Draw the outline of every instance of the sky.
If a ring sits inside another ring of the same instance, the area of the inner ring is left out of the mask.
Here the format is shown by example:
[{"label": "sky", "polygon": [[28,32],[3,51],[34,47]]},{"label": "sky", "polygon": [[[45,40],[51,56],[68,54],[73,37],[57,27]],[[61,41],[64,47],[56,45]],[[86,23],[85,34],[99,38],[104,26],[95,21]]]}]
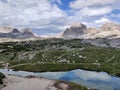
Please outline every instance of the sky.
[{"label": "sky", "polygon": [[89,27],[98,27],[103,24],[109,22],[111,22],[120,23],[120,0],[0,0],[0,26],[10,26],[20,28],[32,28],[34,32],[35,32],[40,35],[45,36],[49,35],[50,36],[54,36],[63,31],[72,24],[78,22],[86,24]]}]

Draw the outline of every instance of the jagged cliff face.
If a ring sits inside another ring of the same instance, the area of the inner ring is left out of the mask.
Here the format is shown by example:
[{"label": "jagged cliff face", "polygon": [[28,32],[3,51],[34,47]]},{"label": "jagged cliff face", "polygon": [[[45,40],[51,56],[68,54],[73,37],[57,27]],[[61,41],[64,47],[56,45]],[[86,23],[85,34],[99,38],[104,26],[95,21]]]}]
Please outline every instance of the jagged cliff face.
[{"label": "jagged cliff face", "polygon": [[81,24],[80,24],[76,26],[71,26],[71,27],[66,29],[64,32],[62,37],[65,38],[86,38],[84,39],[91,38],[120,38],[120,25],[112,23],[105,23],[107,24],[103,24],[99,29],[93,28],[87,28],[85,25]]},{"label": "jagged cliff face", "polygon": [[63,37],[66,38],[73,38],[82,37],[82,35],[84,35],[86,33],[87,29],[86,25],[79,23],[80,24],[75,24],[71,26],[71,27],[66,29],[63,33]]},{"label": "jagged cliff face", "polygon": [[36,36],[32,33],[31,29],[25,29],[21,31],[19,31],[19,30],[15,28],[11,29],[13,28],[9,28],[3,27],[5,28],[2,27],[0,31],[0,37],[5,38],[11,38],[20,39],[24,39],[34,37]]}]

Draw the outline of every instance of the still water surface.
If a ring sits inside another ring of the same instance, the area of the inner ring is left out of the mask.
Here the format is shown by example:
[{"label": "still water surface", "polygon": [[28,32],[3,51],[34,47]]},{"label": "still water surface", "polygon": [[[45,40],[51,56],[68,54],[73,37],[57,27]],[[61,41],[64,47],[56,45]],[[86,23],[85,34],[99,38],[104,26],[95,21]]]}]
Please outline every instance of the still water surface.
[{"label": "still water surface", "polygon": [[78,84],[83,85],[89,88],[94,88],[100,90],[120,90],[120,78],[118,77],[111,76],[105,72],[99,72],[91,71],[83,70],[79,69],[65,72],[50,72],[38,73],[23,71],[11,71],[13,70],[7,71],[7,69],[0,69],[0,73],[1,72],[5,74],[8,74],[22,76],[26,76],[31,75],[40,76],[50,79],[62,80],[74,82]]}]

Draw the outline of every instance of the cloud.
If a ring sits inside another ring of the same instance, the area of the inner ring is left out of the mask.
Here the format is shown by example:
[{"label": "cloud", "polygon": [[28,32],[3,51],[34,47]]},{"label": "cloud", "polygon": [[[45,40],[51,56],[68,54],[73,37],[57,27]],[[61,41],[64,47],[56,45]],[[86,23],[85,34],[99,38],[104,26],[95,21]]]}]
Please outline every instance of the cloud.
[{"label": "cloud", "polygon": [[116,18],[120,18],[120,13],[118,14],[111,14],[110,18],[111,17]]},{"label": "cloud", "polygon": [[[56,20],[56,23],[54,24],[60,23],[58,24],[62,23],[60,22],[66,15],[66,13],[60,9],[58,7],[56,4],[52,4],[49,0],[22,0],[24,1],[18,0],[7,0],[7,2],[5,3],[1,1],[0,2],[0,20],[3,26],[4,25],[8,25],[20,27],[26,27],[24,26],[29,27],[29,26],[32,27],[37,27],[45,25],[49,25],[54,23]],[[60,0],[57,1],[60,3]],[[61,19],[60,21],[58,20]]]},{"label": "cloud", "polygon": [[[98,25],[109,21],[115,21],[117,20],[119,16],[120,15],[115,15],[118,16],[118,17],[114,18],[113,19],[112,14],[116,12],[117,9],[117,13],[120,9],[120,7],[119,0],[102,0],[104,1],[98,0],[74,0],[70,2],[69,6],[71,9],[72,14],[69,18],[69,22],[70,20],[75,21],[85,22],[88,26],[89,27],[91,26],[98,27],[100,26]],[[109,20],[108,19],[109,17]]]},{"label": "cloud", "polygon": [[101,18],[100,20],[96,20],[95,23],[97,24],[101,24],[109,22],[111,22],[109,19],[105,18]]},{"label": "cloud", "polygon": [[98,0],[76,0],[70,3],[70,7],[74,9],[78,9],[88,7],[96,7],[97,5],[97,7],[109,5],[113,4],[114,2],[118,2],[120,0],[102,0],[104,1]]},{"label": "cloud", "polygon": [[[118,10],[119,12],[120,7],[119,0],[102,0],[104,1],[98,0],[67,0],[64,2],[61,0],[22,0],[0,0],[0,26],[7,26],[20,27],[39,28],[41,29],[39,30],[46,30],[48,31],[49,29],[53,30],[51,33],[54,33],[56,29],[57,30],[65,30],[66,26],[70,26],[72,23],[77,22],[82,22],[86,23],[89,27],[92,26],[96,27],[98,25],[101,23],[101,24],[107,21],[107,19],[111,21],[113,21],[113,18],[110,17],[115,17],[114,19],[115,22],[117,20],[119,23],[119,14],[116,14],[112,11]],[[67,6],[63,6],[66,5],[65,2],[69,3],[69,5]],[[67,7],[68,9],[63,9]],[[61,8],[62,6],[62,10]]]},{"label": "cloud", "polygon": [[111,12],[113,10],[109,7],[105,7],[99,8],[87,8],[87,7],[79,11],[80,14],[84,16],[98,16],[107,14]]}]

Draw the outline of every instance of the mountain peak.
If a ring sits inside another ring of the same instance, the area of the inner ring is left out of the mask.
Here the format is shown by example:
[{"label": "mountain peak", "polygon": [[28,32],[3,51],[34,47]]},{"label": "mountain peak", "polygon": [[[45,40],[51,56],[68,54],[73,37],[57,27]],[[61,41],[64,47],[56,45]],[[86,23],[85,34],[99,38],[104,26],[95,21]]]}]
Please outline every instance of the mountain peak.
[{"label": "mountain peak", "polygon": [[86,26],[84,24],[80,23],[74,23],[70,26],[73,27],[81,27]]},{"label": "mountain peak", "polygon": [[103,24],[99,29],[95,28],[87,28],[87,26],[84,26],[86,25],[80,23],[74,24],[69,28],[66,29],[63,33],[62,37],[65,38],[96,38],[101,37],[99,38],[112,37],[113,38],[120,37],[120,33],[119,35],[120,29],[120,25],[118,24],[112,23],[114,22],[108,22],[110,23]]},{"label": "mountain peak", "polygon": [[19,33],[21,32],[17,29],[15,27],[11,33]]},{"label": "mountain peak", "polygon": [[86,25],[79,23],[76,23],[72,24],[73,25],[69,28],[68,28],[64,31],[62,36],[65,38],[73,38],[80,37],[86,33],[87,29]]},{"label": "mountain peak", "polygon": [[35,36],[31,29],[30,28],[26,28],[24,29],[23,30],[23,35],[31,36]]},{"label": "mountain peak", "polygon": [[23,39],[36,37],[32,31],[32,30],[27,28],[22,30],[19,30],[15,28],[13,28],[11,29],[10,27],[10,31],[9,28],[3,27],[1,31],[7,30],[7,28],[10,32],[2,32],[0,33],[0,37],[7,38],[12,38]]}]

